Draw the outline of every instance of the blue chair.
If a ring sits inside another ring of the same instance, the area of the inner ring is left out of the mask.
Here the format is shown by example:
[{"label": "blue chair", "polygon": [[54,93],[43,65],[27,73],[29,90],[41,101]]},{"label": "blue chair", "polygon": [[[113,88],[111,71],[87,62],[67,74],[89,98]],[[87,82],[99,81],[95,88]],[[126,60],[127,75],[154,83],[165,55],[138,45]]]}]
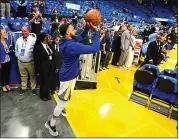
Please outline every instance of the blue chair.
[{"label": "blue chair", "polygon": [[18,23],[23,22],[23,19],[20,17],[16,17],[15,22],[20,22]]},{"label": "blue chair", "polygon": [[22,26],[20,23],[17,22],[13,24],[13,26],[16,31],[20,31]]},{"label": "blue chair", "polygon": [[149,41],[144,43],[143,43],[141,47],[141,54],[144,58],[146,56],[149,43],[151,42]]},{"label": "blue chair", "polygon": [[9,18],[8,17],[8,22],[11,24],[13,24],[15,21],[13,17]]},{"label": "blue chair", "polygon": [[6,17],[1,17],[0,21],[1,19],[1,24],[4,23],[4,24],[8,24],[8,19],[4,18]]},{"label": "blue chair", "polygon": [[164,70],[159,74],[162,75],[163,75],[175,78],[176,80],[178,78],[178,74],[176,70],[166,69]]},{"label": "blue chair", "polygon": [[[137,70],[134,75],[133,91],[132,92],[130,99],[136,102],[145,106],[146,108],[147,106],[147,105],[151,96],[151,94],[152,88],[160,72],[159,71],[158,67],[151,64],[145,64],[142,68]],[[143,97],[140,95],[138,94],[141,94],[145,97]]]},{"label": "blue chair", "polygon": [[153,88],[151,92],[152,95],[151,96],[150,102],[149,109],[151,109],[164,115],[169,116],[169,110],[171,107],[172,102],[170,101],[174,100],[174,94],[177,94],[177,80],[174,78],[167,76],[163,75],[159,75],[158,79],[155,82]]}]

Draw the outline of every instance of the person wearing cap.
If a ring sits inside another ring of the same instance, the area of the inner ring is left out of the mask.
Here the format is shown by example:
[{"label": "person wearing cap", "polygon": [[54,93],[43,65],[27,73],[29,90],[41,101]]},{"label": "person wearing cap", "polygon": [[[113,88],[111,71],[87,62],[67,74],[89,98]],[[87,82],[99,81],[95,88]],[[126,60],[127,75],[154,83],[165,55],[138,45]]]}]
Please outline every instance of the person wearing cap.
[{"label": "person wearing cap", "polygon": [[[100,49],[100,34],[97,27],[92,24],[87,22],[84,31],[77,35],[72,25],[68,23],[65,23],[60,26],[60,32],[63,37],[59,46],[61,53],[62,51],[63,61],[62,66],[60,70],[59,76],[60,82],[60,88],[58,94],[59,100],[54,110],[53,116],[50,120],[45,123],[45,127],[49,130],[49,133],[53,136],[58,136],[58,133],[56,129],[56,121],[62,111],[65,107],[73,92],[75,86],[76,80],[76,79],[79,75],[80,71],[80,63],[79,58],[81,54],[86,54],[97,53]],[[87,34],[89,30],[89,28],[94,31],[94,36],[93,45],[91,46],[80,43],[85,37]]]},{"label": "person wearing cap", "polygon": [[34,4],[33,7],[33,11],[29,16],[29,23],[31,26],[31,32],[37,34],[35,35],[39,35],[42,30],[42,24],[45,24],[45,21],[38,9],[38,5],[36,4]]}]

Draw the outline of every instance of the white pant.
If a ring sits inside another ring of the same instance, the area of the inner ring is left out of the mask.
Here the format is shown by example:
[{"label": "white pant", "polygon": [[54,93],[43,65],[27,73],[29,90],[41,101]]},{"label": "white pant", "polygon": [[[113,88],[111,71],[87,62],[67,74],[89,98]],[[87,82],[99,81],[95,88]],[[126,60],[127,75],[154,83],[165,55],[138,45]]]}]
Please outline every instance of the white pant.
[{"label": "white pant", "polygon": [[72,95],[72,93],[73,93],[76,82],[76,79],[73,79],[73,80],[62,82],[60,82],[60,87],[58,95],[59,97],[59,101],[56,106],[54,110],[54,114],[53,115],[57,117],[61,114],[62,111],[65,107],[68,101]]},{"label": "white pant", "polygon": [[125,62],[125,67],[129,67],[127,68],[131,67],[131,66],[133,62],[134,55],[134,51],[131,46],[130,48],[129,46],[128,52],[127,50],[128,54],[127,52],[127,58]]}]

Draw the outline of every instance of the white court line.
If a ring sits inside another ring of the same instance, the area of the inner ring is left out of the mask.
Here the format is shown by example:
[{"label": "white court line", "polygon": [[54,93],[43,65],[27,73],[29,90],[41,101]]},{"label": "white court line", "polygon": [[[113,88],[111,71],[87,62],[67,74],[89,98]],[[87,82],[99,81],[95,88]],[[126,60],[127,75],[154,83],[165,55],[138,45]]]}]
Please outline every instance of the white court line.
[{"label": "white court line", "polygon": [[145,127],[146,127],[151,123],[147,123],[145,124],[140,125],[142,126],[138,126],[138,127],[128,131],[125,133],[119,136],[122,137],[129,137],[127,136],[135,132],[140,130]]},{"label": "white court line", "polygon": [[158,123],[154,122],[154,124],[161,128],[163,130],[167,133],[172,137],[176,137],[170,133],[170,132],[160,125]]}]

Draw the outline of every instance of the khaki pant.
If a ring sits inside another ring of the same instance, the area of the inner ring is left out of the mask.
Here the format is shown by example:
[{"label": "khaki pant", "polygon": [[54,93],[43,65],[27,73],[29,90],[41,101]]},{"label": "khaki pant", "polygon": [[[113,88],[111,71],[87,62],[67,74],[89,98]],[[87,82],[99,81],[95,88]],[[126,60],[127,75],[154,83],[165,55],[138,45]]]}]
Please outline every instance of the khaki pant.
[{"label": "khaki pant", "polygon": [[82,79],[85,79],[86,77],[89,78],[91,77],[91,70],[92,66],[93,54],[84,54],[82,58],[84,62],[82,62],[81,67],[81,75]]},{"label": "khaki pant", "polygon": [[134,49],[133,51],[132,47],[129,47],[127,58],[125,63],[125,67],[129,67],[128,68],[132,66],[134,55]]},{"label": "khaki pant", "polygon": [[10,3],[0,3],[0,4],[1,17],[8,17],[6,18],[10,17]]},{"label": "khaki pant", "polygon": [[35,74],[34,63],[33,61],[28,63],[23,63],[18,60],[19,71],[21,76],[21,89],[23,90],[27,89],[28,77],[28,73],[30,77],[31,88],[33,91],[36,87],[36,80],[35,76],[36,78]]}]

